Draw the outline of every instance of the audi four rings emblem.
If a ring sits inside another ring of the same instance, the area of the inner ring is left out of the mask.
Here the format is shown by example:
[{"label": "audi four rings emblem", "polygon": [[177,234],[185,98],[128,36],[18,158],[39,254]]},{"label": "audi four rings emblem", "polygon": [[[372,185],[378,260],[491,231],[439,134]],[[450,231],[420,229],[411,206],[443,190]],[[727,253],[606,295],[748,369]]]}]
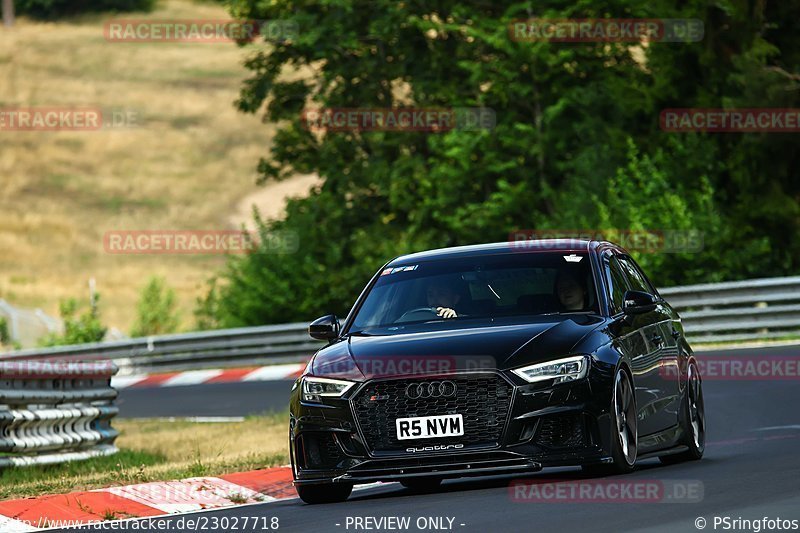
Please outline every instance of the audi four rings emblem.
[{"label": "audi four rings emblem", "polygon": [[415,383],[409,384],[406,388],[406,396],[411,399],[438,398],[448,398],[456,396],[457,387],[455,383],[451,381],[432,381],[434,382]]}]

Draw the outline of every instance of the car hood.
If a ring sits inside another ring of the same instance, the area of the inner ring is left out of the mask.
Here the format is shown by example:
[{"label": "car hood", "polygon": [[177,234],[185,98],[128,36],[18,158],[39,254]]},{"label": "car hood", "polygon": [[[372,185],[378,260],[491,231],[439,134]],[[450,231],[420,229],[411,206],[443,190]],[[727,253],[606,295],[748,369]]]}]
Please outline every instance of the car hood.
[{"label": "car hood", "polygon": [[312,374],[354,380],[411,375],[431,374],[473,370],[504,370],[569,355],[579,341],[603,322],[598,316],[554,316],[540,322],[472,327],[463,327],[441,330],[374,336],[349,336],[319,351],[308,368]]}]

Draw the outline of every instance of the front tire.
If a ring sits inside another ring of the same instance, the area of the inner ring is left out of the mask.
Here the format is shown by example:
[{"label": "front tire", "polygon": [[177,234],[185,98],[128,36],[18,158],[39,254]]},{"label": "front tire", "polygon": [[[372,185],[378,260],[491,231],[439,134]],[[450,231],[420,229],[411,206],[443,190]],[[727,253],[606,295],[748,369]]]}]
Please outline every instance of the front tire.
[{"label": "front tire", "polygon": [[310,504],[337,503],[344,502],[349,497],[353,489],[353,485],[341,483],[329,483],[327,484],[303,485],[296,485],[296,489],[299,496],[305,503]]},{"label": "front tire", "polygon": [[677,454],[667,455],[659,457],[661,463],[667,465],[701,459],[704,453],[705,441],[705,418],[702,388],[702,381],[696,361],[692,360],[689,364],[687,371],[687,389],[682,402],[682,416],[680,422],[685,437],[684,444],[688,447],[687,451]]},{"label": "front tire", "polygon": [[635,390],[630,376],[626,370],[621,368],[616,371],[614,379],[610,412],[611,420],[609,440],[613,462],[609,463],[594,463],[581,465],[582,471],[587,475],[596,476],[627,473],[634,470],[638,451],[638,437],[637,414],[635,396]]},{"label": "front tire", "polygon": [[611,447],[613,462],[609,468],[616,473],[626,473],[634,470],[638,451],[638,430],[635,391],[631,377],[625,369],[621,368],[616,372],[612,397],[612,423]]}]

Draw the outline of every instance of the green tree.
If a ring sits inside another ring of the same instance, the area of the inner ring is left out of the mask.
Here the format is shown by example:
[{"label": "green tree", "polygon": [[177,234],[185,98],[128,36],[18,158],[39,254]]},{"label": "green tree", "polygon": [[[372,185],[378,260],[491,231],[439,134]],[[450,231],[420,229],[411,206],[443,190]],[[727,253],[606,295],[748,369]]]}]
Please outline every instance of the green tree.
[{"label": "green tree", "polygon": [[98,304],[99,300],[99,294],[95,294],[86,311],[78,316],[79,306],[78,301],[72,298],[60,301],[60,313],[64,326],[64,334],[51,334],[42,339],[41,344],[45,346],[67,345],[89,343],[102,341],[108,329],[101,322]]},{"label": "green tree", "polygon": [[206,293],[196,298],[196,306],[194,310],[196,329],[202,330],[217,329],[220,327],[218,305],[219,307],[219,290],[217,286],[218,282],[216,278],[212,278],[208,282]]},{"label": "green tree", "polygon": [[6,346],[11,344],[12,339],[10,333],[7,319],[4,317],[0,317],[0,345]]},{"label": "green tree", "polygon": [[137,316],[130,336],[137,337],[173,333],[178,329],[179,317],[176,311],[176,298],[174,290],[167,286],[163,278],[151,277],[143,289],[137,307]]},{"label": "green tree", "polygon": [[[558,213],[545,226],[550,229],[567,228],[609,230],[608,238],[625,246],[626,231],[633,237],[649,233],[664,240],[649,247],[631,248],[631,252],[656,285],[661,286],[726,279],[734,274],[712,258],[702,255],[706,235],[717,235],[724,229],[724,221],[714,202],[714,190],[707,176],[702,175],[684,183],[670,179],[671,159],[684,148],[677,137],[669,139],[667,145],[658,149],[651,155],[642,153],[630,137],[627,141],[627,163],[610,176],[599,190],[576,192],[574,197],[585,197],[585,202],[560,201]],[[708,272],[713,272],[715,277],[710,280]]]},{"label": "green tree", "polygon": [[[329,2],[230,0],[232,15],[250,19],[294,19],[300,27],[298,36],[252,53],[245,65],[253,73],[242,89],[238,107],[280,125],[270,152],[258,165],[262,180],[279,180],[295,173],[319,172],[325,182],[307,198],[290,201],[285,220],[260,225],[262,232],[295,232],[301,245],[295,254],[277,255],[266,250],[229,261],[214,294],[213,313],[220,327],[306,319],[325,312],[345,313],[368,277],[388,258],[423,248],[505,240],[513,229],[620,225],[627,229],[656,224],[662,229],[698,227],[706,232],[703,252],[690,257],[691,268],[681,268],[687,257],[645,258],[651,275],[659,284],[786,274],[800,264],[800,243],[790,237],[797,231],[800,182],[793,178],[798,154],[789,135],[724,135],[667,133],[659,129],[660,110],[671,107],[795,106],[800,39],[789,31],[798,25],[786,4],[657,0],[648,4],[629,0],[517,2],[442,1],[437,3],[351,0]],[[640,17],[694,17],[705,21],[706,37],[699,43],[591,43],[517,42],[509,38],[509,23],[534,16],[543,18]],[[393,106],[438,107],[487,107],[496,111],[496,128],[482,131],[416,132],[312,132],[302,126],[301,111],[309,107],[381,108]]]}]

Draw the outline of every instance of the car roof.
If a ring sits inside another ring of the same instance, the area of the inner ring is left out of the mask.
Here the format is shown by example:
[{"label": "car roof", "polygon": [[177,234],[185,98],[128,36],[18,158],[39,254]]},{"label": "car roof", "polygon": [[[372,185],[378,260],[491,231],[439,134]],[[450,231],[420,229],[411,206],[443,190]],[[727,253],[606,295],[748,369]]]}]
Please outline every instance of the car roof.
[{"label": "car roof", "polygon": [[626,253],[619,246],[603,241],[576,239],[541,239],[535,240],[509,241],[436,249],[414,253],[397,257],[386,266],[394,266],[403,264],[439,259],[487,255],[502,255],[515,253],[558,252],[586,252],[600,248],[604,249],[611,248],[621,253]]}]

